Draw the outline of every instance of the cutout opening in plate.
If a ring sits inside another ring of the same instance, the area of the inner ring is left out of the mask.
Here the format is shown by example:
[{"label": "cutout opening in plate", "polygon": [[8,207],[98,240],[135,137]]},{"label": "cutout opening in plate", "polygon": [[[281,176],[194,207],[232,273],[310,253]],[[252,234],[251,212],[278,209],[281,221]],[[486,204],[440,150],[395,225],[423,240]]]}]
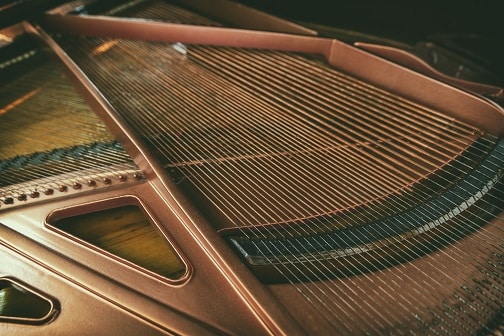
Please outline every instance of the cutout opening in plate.
[{"label": "cutout opening in plate", "polygon": [[52,299],[30,287],[12,279],[6,278],[0,278],[0,322],[4,322],[28,324],[43,324],[48,322],[54,318],[57,313],[56,304]]},{"label": "cutout opening in plate", "polygon": [[79,207],[66,209],[53,213],[48,219],[48,223],[62,233],[73,238],[78,238],[79,242],[106,252],[143,270],[146,270],[169,280],[181,280],[187,273],[187,267],[177,251],[171,244],[165,235],[155,226],[151,217],[147,215],[139,202],[131,198],[122,199],[90,204]]}]

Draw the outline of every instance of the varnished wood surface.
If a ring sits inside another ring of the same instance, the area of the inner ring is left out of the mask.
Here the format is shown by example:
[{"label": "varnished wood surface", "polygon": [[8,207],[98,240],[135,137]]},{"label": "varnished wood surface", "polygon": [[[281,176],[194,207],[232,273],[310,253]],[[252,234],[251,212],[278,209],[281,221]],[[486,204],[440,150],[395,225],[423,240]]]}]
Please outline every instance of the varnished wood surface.
[{"label": "varnished wood surface", "polygon": [[138,207],[134,206],[125,206],[62,219],[53,224],[58,228],[88,243],[150,271],[170,279],[177,279],[185,273],[185,267],[173,249],[164,238],[153,227]]},{"label": "varnished wood surface", "polygon": [[43,299],[34,294],[20,288],[18,288],[13,284],[6,280],[0,280],[0,321],[7,319],[24,319],[28,321],[32,321],[42,319],[50,313],[52,307],[49,301]]},{"label": "varnished wood surface", "polygon": [[0,151],[0,160],[12,158],[17,156],[49,151],[55,149],[95,142],[104,142],[114,140],[103,124],[84,102],[55,65],[43,61],[18,78],[6,84],[0,77],[0,143],[3,147]]}]

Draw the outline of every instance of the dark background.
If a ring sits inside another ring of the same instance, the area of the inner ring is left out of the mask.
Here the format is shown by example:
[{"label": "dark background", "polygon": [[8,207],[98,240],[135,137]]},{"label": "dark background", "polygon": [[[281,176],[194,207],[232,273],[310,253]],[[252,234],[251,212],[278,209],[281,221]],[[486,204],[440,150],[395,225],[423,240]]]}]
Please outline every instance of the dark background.
[{"label": "dark background", "polygon": [[[351,43],[357,40],[395,46],[399,45],[422,57],[438,69],[452,76],[496,85],[504,87],[504,0],[474,0],[470,1],[442,0],[309,0],[304,1],[294,0],[233,0],[281,17],[310,26],[320,32],[321,36],[337,38]],[[24,19],[36,19],[37,14],[66,0],[0,0],[0,29]],[[423,50],[419,43],[430,42],[435,43],[437,57],[429,55],[433,50]],[[98,0],[103,3],[115,0]]]},{"label": "dark background", "polygon": [[434,0],[413,1],[403,0],[345,0],[315,0],[299,1],[277,0],[241,0],[252,6],[286,17],[329,25],[360,30],[377,31],[393,35],[408,35],[414,38],[418,38],[438,32],[490,34],[496,36],[501,34],[501,43],[504,32],[504,0],[476,0],[472,1]]},{"label": "dark background", "polygon": [[434,42],[439,46],[460,56],[459,63],[466,62],[467,68],[476,64],[482,67],[475,70],[488,71],[491,75],[483,74],[477,79],[504,87],[504,0],[476,0],[470,1],[438,0],[409,1],[405,0],[345,0],[317,0],[299,1],[277,0],[238,0],[251,6],[294,21],[307,22],[349,30],[380,37],[412,46],[422,41]]}]

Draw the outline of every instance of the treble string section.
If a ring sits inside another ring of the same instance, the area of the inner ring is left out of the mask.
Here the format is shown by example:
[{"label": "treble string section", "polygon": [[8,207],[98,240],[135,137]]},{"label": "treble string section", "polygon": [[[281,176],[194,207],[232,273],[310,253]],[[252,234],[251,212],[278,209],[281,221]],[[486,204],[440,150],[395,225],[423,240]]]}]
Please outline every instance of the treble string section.
[{"label": "treble string section", "polygon": [[[467,142],[463,145],[467,146],[467,143],[471,143],[469,142],[473,140],[474,139],[467,139]],[[453,156],[456,154],[452,153],[450,154]],[[463,148],[462,146],[461,148]],[[460,148],[459,149],[460,151]]]},{"label": "treble string section", "polygon": [[[463,147],[468,145],[467,144],[471,142],[475,137],[473,136],[468,136],[468,138],[464,140],[463,146],[458,148],[459,151],[460,149],[461,148],[465,148]],[[282,73],[282,76],[286,75],[293,73],[295,74],[300,72],[290,71],[288,71],[292,69],[287,69],[285,72],[287,73]],[[383,102],[385,97],[381,96],[375,101],[378,101]],[[409,128],[411,128],[411,126],[408,122],[408,124],[402,126]],[[469,135],[470,135],[475,132],[472,130],[471,129]],[[275,69],[284,69],[284,67],[278,67]],[[271,76],[268,77],[268,82],[271,81]],[[356,83],[353,83],[352,86],[353,87],[357,86]],[[293,84],[291,80],[289,84],[291,85],[291,88]],[[380,121],[380,122],[384,122],[383,117]],[[422,129],[422,133],[424,133],[427,131],[423,130]],[[303,71],[306,71],[306,67],[305,68],[304,66]],[[447,145],[451,145],[450,141],[449,143],[448,141]],[[408,137],[407,139],[409,142],[410,137]],[[446,146],[443,146],[443,151],[445,147],[446,149]],[[373,112],[376,112],[376,109],[374,109]],[[364,88],[367,90],[369,90],[369,88]],[[423,126],[423,129],[425,129],[425,126]],[[458,141],[458,138],[454,140]],[[438,144],[437,146],[439,147],[440,145]],[[245,63],[247,64],[251,63],[249,62],[250,63]],[[444,133],[443,136],[445,137]]]},{"label": "treble string section", "polygon": [[[408,119],[388,108],[382,115],[392,114],[391,120],[399,123],[396,130],[390,127],[384,132],[375,126],[381,116],[371,123],[369,114],[357,122],[351,123],[351,115],[345,119],[345,128],[338,130],[334,121],[327,121],[319,116],[308,119],[292,112],[294,106],[299,105],[299,94],[279,95],[274,99],[266,96],[258,89],[252,91],[228,75],[224,76],[222,67],[211,71],[217,62],[210,48],[190,48],[189,59],[180,61],[186,55],[176,55],[170,45],[121,41],[109,56],[88,61],[78,57],[76,49],[81,48],[85,53],[88,48],[82,40],[70,48],[78,62],[107,96],[121,116],[167,160],[168,164],[182,172],[223,216],[248,238],[269,238],[260,227],[265,223],[280,223],[287,218],[304,219],[309,213],[314,218],[333,209],[332,217],[336,223],[339,215],[334,209],[354,207],[358,202],[380,199],[404,186],[408,188],[468,148],[477,137],[472,129],[437,114],[427,122],[433,112],[416,108],[406,112]],[[369,276],[366,272],[359,278],[352,277],[343,281],[327,266],[317,261],[320,256],[302,247],[288,247],[280,239],[277,245],[258,247],[269,249],[263,254],[286,280],[296,285],[296,290],[336,328],[342,327],[350,331],[360,328],[377,331],[401,323],[393,312],[381,311],[377,303],[355,300],[359,293],[365,296],[366,290],[358,285]],[[392,283],[379,278],[385,300],[396,300],[414,318],[416,303],[425,303],[427,296],[442,300],[441,285],[435,278],[425,286],[414,284],[418,295],[396,292],[393,283],[407,280],[414,282],[410,275],[399,270]],[[433,190],[426,188],[406,203],[400,198],[392,202],[390,211],[402,211],[430,197],[429,191],[436,193],[452,181],[448,181]],[[97,61],[121,77],[121,87],[112,85],[111,78],[92,69]],[[301,224],[292,227],[298,236],[317,234],[315,228]],[[287,250],[293,257],[288,268],[275,266],[284,262],[275,255]],[[365,209],[360,215],[359,223],[379,220],[377,214]],[[314,153],[322,157],[329,152],[328,164],[318,170],[313,161]],[[426,257],[447,279],[451,277],[447,268],[428,255]],[[348,300],[331,301],[332,295],[341,294],[338,285],[348,289]],[[239,68],[236,73],[248,81],[255,81],[249,69]],[[314,267],[305,269],[298,255],[308,254]],[[304,183],[305,189],[318,191],[304,195],[296,191],[294,183]],[[307,285],[298,274],[311,271],[309,278],[316,282],[316,286]],[[128,69],[116,61],[122,57],[130,64],[132,58],[138,69]],[[363,324],[358,324],[354,317],[360,312],[368,317]],[[320,216],[316,223],[328,231],[331,226]],[[282,153],[294,153],[298,161],[295,165],[285,166],[294,161]],[[326,183],[332,179],[341,180],[340,189]],[[271,230],[280,236],[284,233],[273,225]],[[305,103],[297,109],[315,110]],[[415,165],[408,164],[408,158],[416,158]],[[381,264],[381,260],[374,258],[369,263]],[[168,64],[161,66],[158,60],[167,60]],[[420,132],[425,142],[414,136]],[[411,258],[421,257],[411,250]],[[350,196],[355,189],[360,189],[356,196]],[[367,271],[384,272],[380,268]],[[278,181],[271,185],[263,181]],[[253,159],[257,154],[264,159]],[[345,184],[348,177],[353,183]],[[320,170],[320,176],[312,174]],[[104,43],[97,39],[94,43]]]},{"label": "treble string section", "polygon": [[[461,148],[463,149],[468,144],[475,139],[473,138],[475,137],[469,137],[468,139],[464,140],[463,147],[459,146],[459,147],[455,153],[459,153]],[[445,153],[445,148],[442,153],[438,150],[436,151],[434,147],[435,152],[433,153],[437,155],[437,156],[432,158],[436,159],[440,159],[438,157]],[[423,146],[427,146],[431,145],[439,147],[445,144],[437,144],[433,143],[433,144],[426,143],[425,139],[424,141],[425,142],[420,145]],[[446,155],[449,159],[453,158],[447,155],[450,154],[452,156],[456,155],[453,153],[446,153],[445,157]],[[406,140],[406,145],[410,140],[411,142],[411,136],[410,134]],[[382,118],[379,122],[386,123],[386,122],[387,121]],[[451,145],[451,143],[447,141],[446,145]],[[411,129],[410,125],[405,125],[406,127],[410,127]],[[397,136],[401,136],[400,132]],[[373,112],[377,112],[374,109]],[[421,131],[425,133],[425,130]],[[385,128],[386,132],[388,129]],[[455,139],[453,140],[457,140],[459,139]],[[446,146],[442,147],[446,148]],[[473,132],[475,131],[470,131]]]},{"label": "treble string section", "polygon": [[[469,143],[471,140],[473,139],[469,139]],[[268,79],[269,81],[269,78]],[[467,142],[466,141],[466,143],[467,143]]]}]

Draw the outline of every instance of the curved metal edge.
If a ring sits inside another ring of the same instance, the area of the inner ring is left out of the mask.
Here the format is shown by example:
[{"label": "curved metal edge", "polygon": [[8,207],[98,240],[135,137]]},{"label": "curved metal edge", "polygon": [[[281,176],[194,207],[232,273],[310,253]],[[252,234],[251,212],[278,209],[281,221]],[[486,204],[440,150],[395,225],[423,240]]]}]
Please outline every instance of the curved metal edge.
[{"label": "curved metal edge", "polygon": [[39,325],[49,323],[54,320],[57,316],[59,312],[59,305],[57,301],[53,298],[22,282],[12,277],[8,276],[3,276],[5,277],[0,277],[0,283],[5,282],[11,285],[16,288],[18,288],[25,292],[29,293],[46,302],[49,306],[48,312],[45,315],[38,318],[30,318],[7,316],[0,316],[0,322],[14,323]]},{"label": "curved metal edge", "polygon": [[432,78],[360,49],[334,41],[328,60],[331,65],[341,69],[354,76],[396,94],[457,119],[491,134],[498,136],[504,135],[504,108],[492,101]]},{"label": "curved metal edge", "polygon": [[357,47],[392,61],[413,70],[462,89],[468,90],[477,94],[485,96],[489,96],[498,101],[504,101],[504,88],[491,85],[474,82],[449,76],[437,70],[428,64],[428,63],[414,55],[406,51],[392,47],[374,44],[359,42],[353,43]]}]

